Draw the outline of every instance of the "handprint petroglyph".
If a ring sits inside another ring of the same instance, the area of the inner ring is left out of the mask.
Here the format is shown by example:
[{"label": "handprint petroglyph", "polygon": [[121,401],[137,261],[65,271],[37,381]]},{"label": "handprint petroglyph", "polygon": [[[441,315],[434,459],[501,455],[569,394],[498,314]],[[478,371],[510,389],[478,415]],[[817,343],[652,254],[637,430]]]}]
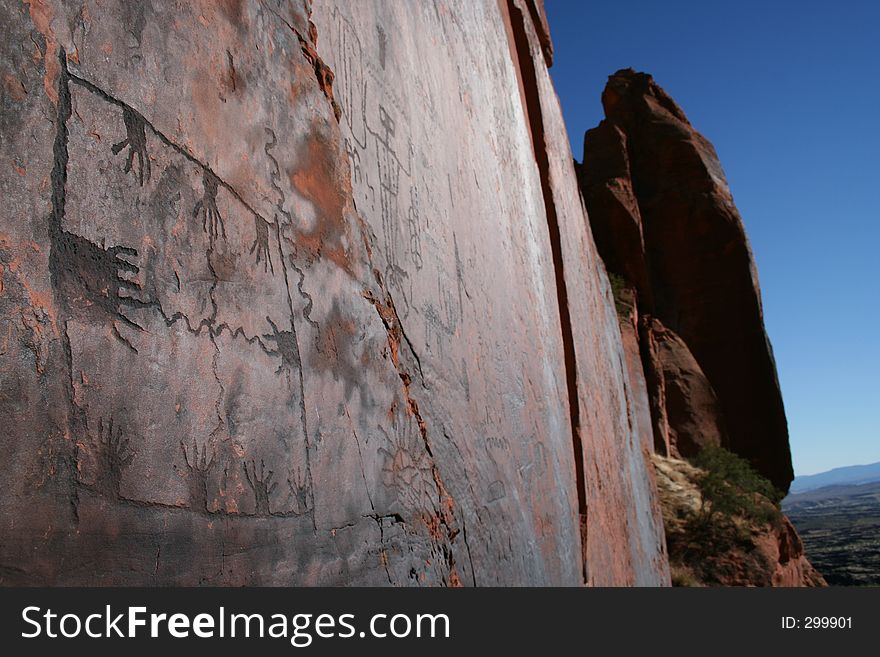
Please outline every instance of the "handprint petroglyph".
[{"label": "handprint petroglyph", "polygon": [[298,467],[295,471],[291,470],[290,475],[287,480],[288,486],[296,507],[296,513],[301,515],[310,512],[312,508],[311,495],[311,489],[308,478],[308,472]]},{"label": "handprint petroglyph", "polygon": [[200,451],[195,438],[192,439],[191,456],[182,440],[180,446],[188,472],[187,479],[190,501],[190,507],[195,510],[208,512],[207,477],[214,464],[216,455],[213,451],[209,460],[207,456],[207,445],[203,445]]},{"label": "handprint petroglyph", "polygon": [[96,472],[94,485],[97,490],[108,497],[119,498],[123,472],[132,464],[134,454],[130,448],[130,441],[118,426],[114,426],[112,418],[105,423],[102,417],[99,421],[97,436],[93,436],[91,442],[95,452]]},{"label": "handprint petroglyph", "polygon": [[258,469],[255,459],[250,461],[250,469],[247,462],[243,462],[243,468],[247,482],[253,491],[255,498],[255,513],[258,515],[270,515],[270,496],[277,487],[277,482],[273,482],[274,472],[266,469],[264,461],[261,458]]},{"label": "handprint petroglyph", "polygon": [[128,147],[128,155],[124,170],[128,174],[132,169],[135,157],[137,157],[137,172],[140,186],[143,186],[145,177],[149,182],[151,173],[151,167],[146,145],[145,120],[141,116],[126,106],[123,110],[123,120],[126,131],[126,139],[113,145],[110,149],[114,155],[118,155],[124,147]]},{"label": "handprint petroglyph", "polygon": [[255,214],[254,216],[255,226],[255,238],[249,252],[251,255],[256,254],[255,259],[257,264],[263,262],[264,273],[270,270],[274,275],[274,268],[272,263],[269,242],[269,228],[270,224],[260,216]]},{"label": "handprint petroglyph", "polygon": [[203,170],[203,197],[194,205],[193,218],[201,217],[204,231],[208,234],[211,242],[221,236],[226,240],[226,233],[222,216],[217,207],[217,196],[220,184],[220,180],[208,169]]},{"label": "handprint petroglyph", "polygon": [[[139,267],[125,258],[132,258],[138,255],[137,249],[120,245],[106,248],[78,235],[52,227],[49,232],[53,247],[50,256],[50,268],[54,285],[65,308],[76,316],[94,321],[118,320],[132,328],[142,332],[143,328],[123,313],[123,308],[147,308],[152,303],[140,300],[141,286],[134,278],[125,275],[137,275],[140,271]],[[119,333],[114,323],[113,328],[115,336],[131,346]]]}]

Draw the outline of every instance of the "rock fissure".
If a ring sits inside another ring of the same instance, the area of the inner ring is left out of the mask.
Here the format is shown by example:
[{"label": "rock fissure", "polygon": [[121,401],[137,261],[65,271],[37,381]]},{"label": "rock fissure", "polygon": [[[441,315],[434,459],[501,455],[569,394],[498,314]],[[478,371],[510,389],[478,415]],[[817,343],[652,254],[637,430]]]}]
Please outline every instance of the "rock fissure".
[{"label": "rock fissure", "polygon": [[[542,191],[550,240],[562,340],[571,430],[571,439],[574,457],[582,551],[586,555],[587,534],[586,529],[588,506],[583,462],[584,456],[581,432],[580,403],[577,374],[577,357],[569,307],[568,288],[564,270],[559,222],[554,198],[544,131],[543,116],[533,58],[526,30],[526,17],[515,0],[507,0],[514,45],[511,55],[516,57],[514,64],[522,77],[524,97],[523,101],[527,109],[527,120]],[[586,558],[583,565],[583,581],[588,582]]]}]

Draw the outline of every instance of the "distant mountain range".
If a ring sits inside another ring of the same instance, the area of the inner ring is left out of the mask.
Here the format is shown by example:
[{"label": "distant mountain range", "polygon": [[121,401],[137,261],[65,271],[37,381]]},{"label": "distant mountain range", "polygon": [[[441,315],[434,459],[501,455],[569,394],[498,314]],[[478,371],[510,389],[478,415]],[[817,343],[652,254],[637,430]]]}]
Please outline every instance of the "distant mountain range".
[{"label": "distant mountain range", "polygon": [[870,464],[841,467],[817,474],[795,477],[791,485],[789,494],[796,494],[829,486],[850,485],[857,485],[876,481],[880,481],[880,462]]}]

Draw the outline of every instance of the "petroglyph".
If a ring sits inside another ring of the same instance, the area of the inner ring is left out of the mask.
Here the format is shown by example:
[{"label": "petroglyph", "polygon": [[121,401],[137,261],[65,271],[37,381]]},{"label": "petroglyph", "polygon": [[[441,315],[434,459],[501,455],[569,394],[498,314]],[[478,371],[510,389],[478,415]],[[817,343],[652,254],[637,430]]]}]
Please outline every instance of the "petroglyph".
[{"label": "petroglyph", "polygon": [[128,174],[133,168],[134,159],[137,158],[136,173],[140,186],[144,186],[144,180],[149,181],[151,174],[151,164],[146,144],[145,123],[143,117],[131,108],[123,107],[123,120],[126,132],[126,138],[112,146],[111,150],[114,155],[118,155],[124,147],[129,149],[123,171]]}]

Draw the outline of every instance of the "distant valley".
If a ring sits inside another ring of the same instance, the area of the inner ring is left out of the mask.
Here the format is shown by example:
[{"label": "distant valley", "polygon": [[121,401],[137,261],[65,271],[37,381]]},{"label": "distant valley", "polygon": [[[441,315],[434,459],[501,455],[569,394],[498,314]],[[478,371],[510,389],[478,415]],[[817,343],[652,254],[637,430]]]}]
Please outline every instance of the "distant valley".
[{"label": "distant valley", "polygon": [[791,494],[782,501],[783,510],[793,522],[803,540],[808,558],[832,586],[880,586],[880,463],[867,466],[855,466],[795,479]]}]

